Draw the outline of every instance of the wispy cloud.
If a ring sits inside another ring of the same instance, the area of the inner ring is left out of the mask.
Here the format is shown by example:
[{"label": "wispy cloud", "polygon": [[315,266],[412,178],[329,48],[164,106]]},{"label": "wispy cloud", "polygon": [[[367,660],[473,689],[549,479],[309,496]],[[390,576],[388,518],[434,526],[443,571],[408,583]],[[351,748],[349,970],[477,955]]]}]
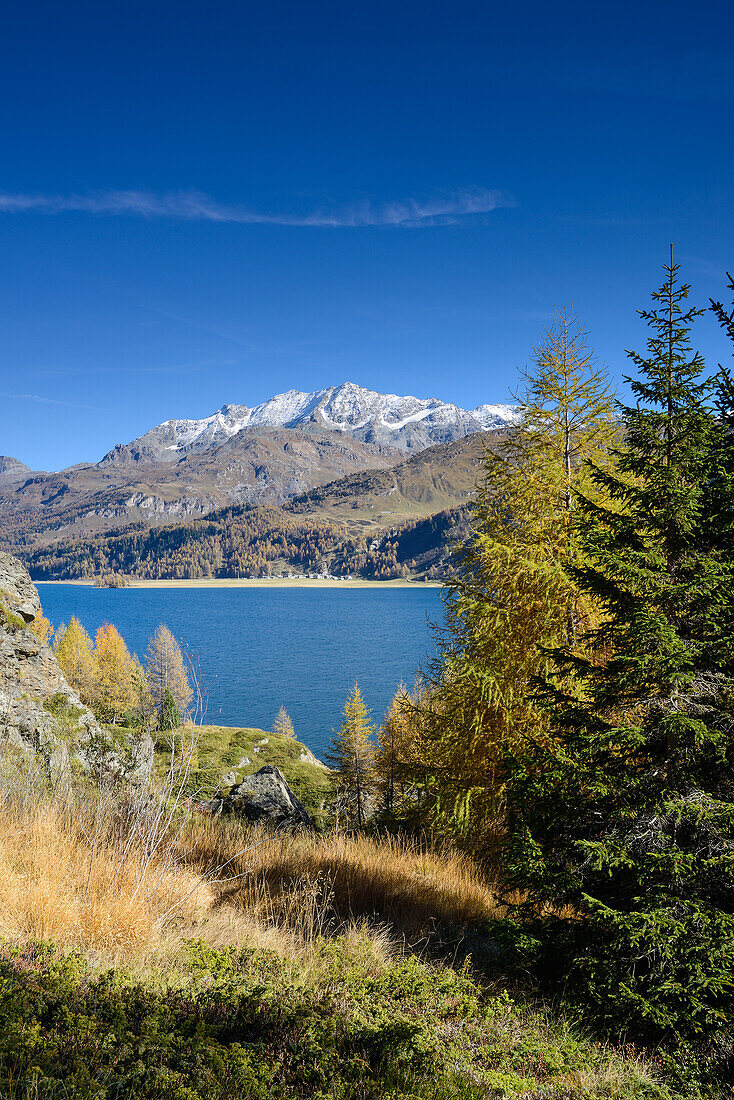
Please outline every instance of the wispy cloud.
[{"label": "wispy cloud", "polygon": [[731,269],[731,262],[722,261],[717,263],[708,259],[691,256],[683,255],[679,257],[677,262],[681,262],[686,266],[692,267],[702,276],[717,281],[723,286],[726,280],[726,272]]},{"label": "wispy cloud", "polygon": [[319,208],[302,214],[254,211],[242,205],[221,203],[200,192],[184,191],[161,194],[135,190],[63,195],[0,192],[0,213],[13,214],[31,213],[56,214],[71,212],[93,215],[133,216],[250,225],[338,228],[381,227],[421,227],[456,224],[514,204],[510,198],[499,191],[475,188],[437,194],[429,198],[379,202],[364,198],[350,204]]},{"label": "wispy cloud", "polygon": [[28,394],[2,393],[0,395],[5,399],[29,401],[39,403],[100,412],[105,411],[96,406],[85,404],[79,404],[72,402],[51,398],[35,394]]}]

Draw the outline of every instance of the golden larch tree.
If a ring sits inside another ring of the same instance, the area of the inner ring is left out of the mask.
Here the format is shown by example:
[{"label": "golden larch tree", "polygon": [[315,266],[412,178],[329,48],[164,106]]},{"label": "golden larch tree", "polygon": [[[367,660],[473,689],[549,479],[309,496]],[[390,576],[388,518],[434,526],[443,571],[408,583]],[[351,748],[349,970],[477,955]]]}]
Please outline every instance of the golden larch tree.
[{"label": "golden larch tree", "polygon": [[472,512],[470,534],[460,551],[457,576],[450,581],[445,627],[439,639],[439,655],[429,674],[430,755],[434,771],[431,807],[435,822],[462,837],[477,851],[491,848],[502,828],[503,758],[526,737],[542,737],[548,720],[536,697],[537,682],[548,670],[547,648],[566,643],[573,645],[594,619],[595,609],[580,593],[566,568],[578,563],[579,544],[574,517],[578,493],[591,498],[599,491],[590,475],[590,464],[610,464],[609,450],[618,434],[613,397],[605,374],[586,347],[584,334],[573,313],[560,312],[534,352],[533,365],[524,372],[518,422],[508,431],[506,441],[488,453]]},{"label": "golden larch tree", "polygon": [[369,797],[374,787],[374,774],[373,770],[374,750],[372,742],[373,727],[369,721],[369,713],[357,683],[348,697],[343,712],[343,720],[339,729],[335,730],[325,757],[333,771],[333,778],[337,793],[338,803],[344,806],[348,815],[358,826],[365,823]]},{"label": "golden larch tree", "polygon": [[383,811],[390,817],[399,810],[414,771],[414,740],[416,732],[415,716],[410,695],[405,685],[401,682],[392,701],[381,726],[377,732],[377,743],[374,760],[374,771]]},{"label": "golden larch tree", "polygon": [[145,670],[138,657],[133,654],[133,683],[137,701],[136,706],[142,725],[149,730],[154,727],[157,714],[152,694]]},{"label": "golden larch tree", "polygon": [[138,707],[138,694],[136,682],[136,667],[124,641],[113,624],[105,624],[98,629],[95,638],[94,661],[95,674],[93,694],[94,708],[100,715],[115,724],[122,715]]},{"label": "golden larch tree", "polygon": [[162,716],[167,691],[170,692],[176,706],[182,715],[187,712],[193,697],[193,693],[180,647],[167,626],[161,624],[156,631],[146,651],[145,669],[154,707]]},{"label": "golden larch tree", "polygon": [[53,627],[49,619],[40,611],[35,617],[29,625],[30,629],[41,642],[45,645],[49,645],[53,632]]},{"label": "golden larch tree", "polygon": [[292,738],[295,738],[295,732],[292,720],[284,707],[281,707],[278,712],[274,720],[272,729],[273,733],[278,734]]},{"label": "golden larch tree", "polygon": [[77,693],[84,704],[91,707],[93,701],[96,673],[92,640],[77,617],[72,617],[67,627],[58,631],[54,639],[54,651],[60,667],[70,685]]}]

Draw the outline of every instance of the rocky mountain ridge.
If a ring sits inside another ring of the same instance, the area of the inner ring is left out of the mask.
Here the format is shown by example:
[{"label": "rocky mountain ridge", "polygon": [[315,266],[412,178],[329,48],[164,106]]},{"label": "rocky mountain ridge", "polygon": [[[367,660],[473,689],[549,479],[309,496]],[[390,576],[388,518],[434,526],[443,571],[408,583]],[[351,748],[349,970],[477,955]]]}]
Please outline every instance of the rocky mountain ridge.
[{"label": "rocky mountain ridge", "polygon": [[126,444],[118,444],[103,457],[101,464],[173,462],[185,455],[200,452],[219,445],[246,429],[273,428],[297,429],[301,431],[337,432],[366,443],[391,447],[404,451],[415,451],[439,443],[450,442],[476,432],[504,427],[516,419],[516,407],[506,404],[483,404],[470,411],[436,398],[427,399],[379,393],[347,382],[340,385],[310,392],[291,390],[252,408],[245,405],[227,404],[203,419],[172,419],[155,426],[138,438]]},{"label": "rocky mountain ridge", "polygon": [[27,479],[32,472],[30,468],[18,460],[9,456],[0,455],[0,487],[16,485]]},{"label": "rocky mountain ridge", "polygon": [[[349,383],[312,392],[288,391],[258,406],[228,405],[203,420],[169,420],[127,444],[117,444],[99,463],[81,463],[56,473],[34,472],[14,458],[0,458],[0,547],[21,552],[71,537],[85,537],[133,523],[155,526],[206,515],[233,504],[280,505],[311,490],[361,471],[384,470],[440,445],[446,446],[506,428],[516,419],[516,409],[508,405],[482,405],[469,412],[440,400],[380,394]],[[450,491],[433,511],[455,504],[456,496]]]}]

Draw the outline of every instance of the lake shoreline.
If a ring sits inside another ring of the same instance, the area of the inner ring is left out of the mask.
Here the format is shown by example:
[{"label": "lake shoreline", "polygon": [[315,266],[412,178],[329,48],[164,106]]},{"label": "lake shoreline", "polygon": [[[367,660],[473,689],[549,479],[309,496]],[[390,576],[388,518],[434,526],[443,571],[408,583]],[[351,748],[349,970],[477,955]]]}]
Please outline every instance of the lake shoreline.
[{"label": "lake shoreline", "polygon": [[[441,588],[445,586],[439,582],[401,580],[376,581],[357,579],[349,580],[272,577],[274,578],[218,578],[149,580],[132,579],[126,587],[132,589],[166,589],[275,588],[384,589],[414,589]],[[83,579],[72,580],[33,580],[35,585],[73,585],[83,587],[95,587],[95,580]]]},{"label": "lake shoreline", "polygon": [[400,682],[411,684],[436,649],[430,623],[443,619],[444,589],[421,584],[406,585],[364,583],[341,593],[338,584],[312,581],[319,589],[263,585],[251,580],[247,586],[227,587],[197,582],[167,582],[121,590],[96,588],[90,583],[38,583],[43,614],[57,627],[76,617],[92,640],[105,623],[114,624],[131,652],[143,658],[158,625],[165,624],[190,658],[203,691],[206,717],[212,725],[268,730],[282,705],[293,721],[297,737],[320,758],[326,750],[333,730],[341,725],[345,700],[357,681],[377,722],[388,709]]}]

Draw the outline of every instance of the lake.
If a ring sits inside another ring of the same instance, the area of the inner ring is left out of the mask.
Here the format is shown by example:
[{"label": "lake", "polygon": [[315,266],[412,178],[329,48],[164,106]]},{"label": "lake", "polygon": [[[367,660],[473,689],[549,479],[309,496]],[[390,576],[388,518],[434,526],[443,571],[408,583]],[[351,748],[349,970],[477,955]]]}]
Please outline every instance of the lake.
[{"label": "lake", "polygon": [[339,725],[346,696],[357,680],[376,721],[380,721],[400,680],[411,686],[416,672],[434,650],[429,622],[442,618],[442,590],[438,588],[344,589],[269,588],[209,589],[183,588],[110,590],[74,585],[38,583],[44,612],[56,628],[75,614],[92,637],[102,623],[113,622],[131,649],[143,660],[150,637],[160,623],[165,623],[199,666],[207,697],[205,719],[208,723],[269,729],[281,704],[291,714],[297,737],[322,756],[333,728]]}]

